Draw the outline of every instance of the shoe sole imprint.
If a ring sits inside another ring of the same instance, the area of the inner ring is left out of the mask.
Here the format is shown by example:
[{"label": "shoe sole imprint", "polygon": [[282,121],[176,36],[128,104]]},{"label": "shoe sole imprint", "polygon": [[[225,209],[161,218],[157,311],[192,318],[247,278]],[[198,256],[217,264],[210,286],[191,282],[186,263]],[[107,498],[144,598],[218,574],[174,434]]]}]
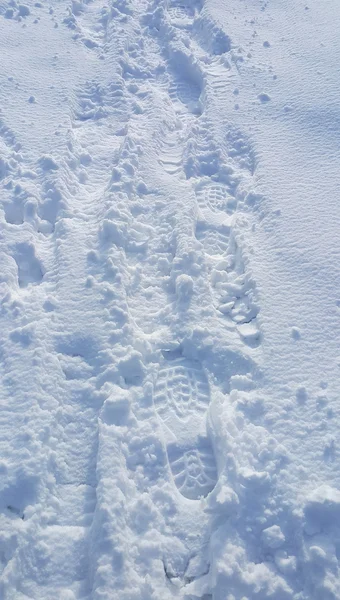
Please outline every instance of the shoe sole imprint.
[{"label": "shoe sole imprint", "polygon": [[[210,400],[210,393],[209,384],[204,372],[197,362],[179,360],[160,369],[155,389],[154,400],[155,407],[160,417],[165,424],[174,423],[179,420],[183,423],[188,423],[193,416],[201,415],[200,419],[204,419]],[[183,445],[176,442],[168,444],[167,450],[168,458],[175,484],[182,495],[187,498],[195,500],[202,496],[206,496],[215,486],[217,479],[215,457],[208,438],[200,435],[194,442]],[[175,426],[172,424],[172,433],[176,436]]]}]

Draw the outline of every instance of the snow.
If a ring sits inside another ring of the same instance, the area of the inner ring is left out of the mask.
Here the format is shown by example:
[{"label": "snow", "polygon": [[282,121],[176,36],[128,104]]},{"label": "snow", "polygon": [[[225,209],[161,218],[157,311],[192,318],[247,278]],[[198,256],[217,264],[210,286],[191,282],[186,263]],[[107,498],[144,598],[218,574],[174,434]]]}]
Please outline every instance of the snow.
[{"label": "snow", "polygon": [[44,2],[0,0],[0,295],[1,299],[0,390],[0,599],[8,600],[335,600],[340,599],[340,515],[338,374],[340,365],[339,110],[340,13],[336,1],[264,0],[75,0]]}]

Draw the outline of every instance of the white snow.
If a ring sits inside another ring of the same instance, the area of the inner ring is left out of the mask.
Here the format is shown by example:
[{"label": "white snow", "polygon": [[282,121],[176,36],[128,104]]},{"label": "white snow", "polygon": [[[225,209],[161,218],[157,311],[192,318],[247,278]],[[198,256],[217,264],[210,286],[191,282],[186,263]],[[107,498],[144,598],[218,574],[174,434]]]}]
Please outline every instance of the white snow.
[{"label": "white snow", "polygon": [[339,116],[340,12],[337,0],[89,0],[39,1],[0,0],[0,330],[0,600],[340,600],[339,340],[340,336],[340,151]]}]

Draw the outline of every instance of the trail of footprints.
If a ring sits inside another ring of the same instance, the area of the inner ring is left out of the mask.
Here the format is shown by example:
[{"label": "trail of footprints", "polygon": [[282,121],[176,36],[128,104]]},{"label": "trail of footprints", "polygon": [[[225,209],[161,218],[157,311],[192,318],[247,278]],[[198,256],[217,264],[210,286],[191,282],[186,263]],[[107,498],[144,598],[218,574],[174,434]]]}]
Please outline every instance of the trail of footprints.
[{"label": "trail of footprints", "polygon": [[[199,213],[196,229],[196,239],[202,244],[210,269],[211,289],[217,313],[235,327],[244,343],[255,347],[259,342],[259,333],[256,323],[257,309],[254,283],[248,275],[232,231],[232,217],[237,208],[238,200],[237,189],[244,172],[247,177],[254,175],[255,159],[252,149],[245,136],[238,130],[231,127],[225,137],[224,148],[218,148],[208,122],[202,114],[201,98],[203,90],[196,77],[182,77],[183,73],[176,66],[176,62],[171,56],[169,72],[172,76],[167,90],[180,126],[170,127],[163,143],[160,162],[168,174],[175,175],[184,170],[187,180],[191,181],[195,192]],[[160,368],[154,394],[154,405],[163,424],[169,462],[175,484],[184,497],[194,500],[206,496],[215,486],[217,479],[216,464],[213,451],[206,433],[206,416],[210,399],[209,383],[200,364],[179,358],[165,363]],[[204,48],[213,56],[219,56],[230,51],[230,39],[203,16],[195,20],[202,7],[200,3],[179,2],[174,1],[167,3],[167,17],[175,28],[188,31],[191,27],[197,39],[209,40],[209,47]],[[211,37],[199,34],[204,30],[211,29]]]},{"label": "trail of footprints", "polygon": [[197,82],[188,78],[183,77],[182,74],[173,69],[169,69],[168,77],[166,79],[166,91],[170,99],[175,117],[175,122],[165,128],[163,139],[161,141],[159,162],[164,168],[167,173],[172,174],[179,173],[183,168],[183,154],[184,146],[188,136],[188,131],[192,121],[196,119],[201,113],[200,101],[201,89]]},{"label": "trail of footprints", "polygon": [[165,10],[163,16],[164,37],[159,44],[159,48],[164,60],[165,72],[157,81],[170,103],[169,106],[174,116],[174,123],[166,126],[160,144],[160,163],[168,174],[177,174],[182,170],[183,152],[191,125],[202,113],[201,101],[202,87],[202,80],[200,72],[193,67],[187,54],[173,44],[171,40],[176,39],[177,31],[191,31],[195,19],[202,7],[200,2],[190,2],[173,0],[165,3]]},{"label": "trail of footprints", "polygon": [[[228,320],[229,324],[234,324],[242,340],[250,346],[258,346],[260,339],[260,335],[256,322],[258,311],[256,300],[255,284],[247,274],[241,252],[233,234],[233,223],[232,216],[237,208],[237,188],[238,182],[233,177],[232,171],[230,182],[218,182],[219,159],[216,163],[218,167],[216,174],[214,169],[211,177],[206,176],[208,163],[204,157],[204,178],[196,178],[199,182],[194,186],[197,202],[200,212],[196,227],[196,238],[203,246],[210,269],[210,280],[212,295],[218,314]],[[241,160],[242,166],[252,173],[254,168],[253,156],[249,153],[248,148],[244,159],[237,153],[237,161]],[[233,146],[229,154],[235,155]],[[199,169],[199,163],[195,168],[195,175]]]},{"label": "trail of footprints", "polygon": [[[169,62],[173,75],[168,91],[172,104],[180,121],[180,128],[169,131],[163,144],[160,162],[168,174],[175,175],[184,171],[187,180],[191,180],[200,214],[196,227],[196,239],[202,244],[210,271],[210,282],[213,301],[218,314],[228,326],[235,327],[243,342],[253,347],[259,345],[260,337],[256,321],[258,310],[254,283],[247,274],[240,250],[233,236],[233,219],[238,203],[238,186],[242,180],[253,176],[256,166],[255,156],[251,145],[243,132],[232,126],[228,127],[222,144],[217,144],[213,130],[203,112],[206,99],[203,86],[205,79],[204,72],[199,76],[197,68],[187,55],[183,55],[183,65],[178,57],[170,52]],[[210,39],[210,46],[205,49],[212,58],[230,52],[231,45],[229,37],[209,20],[200,3],[172,1],[168,3],[166,19],[178,30],[178,15],[186,16],[186,30],[191,29],[194,37],[204,40]],[[203,35],[208,29],[211,36]]]}]

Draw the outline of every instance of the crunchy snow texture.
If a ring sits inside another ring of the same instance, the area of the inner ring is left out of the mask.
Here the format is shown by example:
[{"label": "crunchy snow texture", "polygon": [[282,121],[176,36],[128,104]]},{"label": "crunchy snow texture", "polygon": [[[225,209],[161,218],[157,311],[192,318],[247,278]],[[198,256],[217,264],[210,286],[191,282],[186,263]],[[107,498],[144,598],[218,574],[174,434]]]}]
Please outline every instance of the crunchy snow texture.
[{"label": "crunchy snow texture", "polygon": [[338,384],[339,360],[339,149],[338,116],[340,14],[336,4],[287,0],[281,3],[208,0],[72,0],[22,3],[0,1],[1,88],[0,93],[0,271],[1,315],[0,597],[6,600],[339,600],[340,513]]}]

